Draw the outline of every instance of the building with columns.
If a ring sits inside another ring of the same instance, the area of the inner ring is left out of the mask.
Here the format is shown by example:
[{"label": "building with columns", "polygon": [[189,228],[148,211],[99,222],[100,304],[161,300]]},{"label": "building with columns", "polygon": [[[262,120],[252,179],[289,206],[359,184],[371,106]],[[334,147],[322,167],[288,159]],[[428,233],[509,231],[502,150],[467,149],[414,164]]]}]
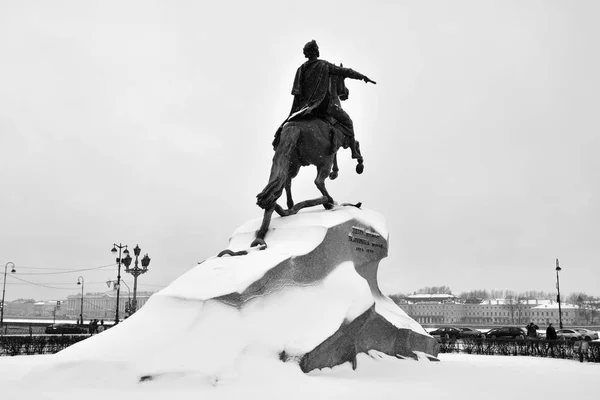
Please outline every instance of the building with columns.
[{"label": "building with columns", "polygon": [[[112,290],[111,291],[94,293],[85,293],[83,297],[83,320],[95,319],[114,320],[116,309],[116,291]],[[81,312],[82,299],[81,294],[77,294],[68,296],[64,307],[67,318],[78,319]],[[119,299],[119,318],[122,319],[129,315],[130,305],[133,300],[128,294],[123,295],[123,291],[121,291]],[[138,311],[143,306],[154,292],[139,291],[136,293],[137,307]]]},{"label": "building with columns", "polygon": [[[559,314],[558,303],[552,300],[518,299],[491,299],[461,302],[453,295],[410,295],[397,300],[398,306],[419,323],[432,325],[441,324],[488,325],[524,325],[530,322],[546,325],[550,322],[559,325]],[[563,325],[584,325],[585,323],[580,316],[579,307],[571,304],[561,304],[562,318]]]}]

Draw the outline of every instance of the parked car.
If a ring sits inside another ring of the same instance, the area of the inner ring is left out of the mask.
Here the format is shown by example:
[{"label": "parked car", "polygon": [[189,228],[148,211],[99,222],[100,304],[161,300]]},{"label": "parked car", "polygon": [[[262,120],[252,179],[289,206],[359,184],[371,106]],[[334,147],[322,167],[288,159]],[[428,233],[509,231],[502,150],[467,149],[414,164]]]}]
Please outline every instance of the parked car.
[{"label": "parked car", "polygon": [[589,341],[594,340],[598,340],[599,336],[598,332],[593,331],[583,328],[574,328],[574,330],[581,334],[584,338],[585,340]]},{"label": "parked car", "polygon": [[458,329],[461,331],[461,338],[482,338],[484,334],[480,331],[476,329],[467,327],[462,327]]},{"label": "parked car", "polygon": [[540,339],[545,340],[546,338],[546,333],[544,332],[538,332],[537,334],[538,339]]},{"label": "parked car", "polygon": [[489,330],[489,331],[485,333],[485,337],[491,339],[506,339],[510,338],[515,339],[521,339],[525,338],[527,333],[524,328],[516,327],[499,327],[497,328],[493,328]]},{"label": "parked car", "polygon": [[431,336],[445,338],[443,337],[449,338],[454,340],[457,339],[461,338],[461,332],[458,328],[452,327],[443,327],[437,329],[430,332],[429,333]]},{"label": "parked car", "polygon": [[86,333],[86,330],[83,328],[73,324],[54,324],[48,325],[45,329],[45,334],[81,334]]},{"label": "parked car", "polygon": [[558,339],[567,340],[583,340],[584,336],[580,333],[573,329],[560,329],[556,331],[557,337]]}]

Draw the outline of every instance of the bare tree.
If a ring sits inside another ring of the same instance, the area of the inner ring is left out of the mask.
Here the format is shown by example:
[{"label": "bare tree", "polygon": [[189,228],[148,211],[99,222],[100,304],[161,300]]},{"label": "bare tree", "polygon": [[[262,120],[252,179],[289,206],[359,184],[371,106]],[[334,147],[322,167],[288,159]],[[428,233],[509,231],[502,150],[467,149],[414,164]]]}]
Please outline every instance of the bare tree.
[{"label": "bare tree", "polygon": [[418,290],[417,289],[417,293],[422,294],[452,294],[450,287],[446,286],[434,286],[432,287],[424,287]]}]

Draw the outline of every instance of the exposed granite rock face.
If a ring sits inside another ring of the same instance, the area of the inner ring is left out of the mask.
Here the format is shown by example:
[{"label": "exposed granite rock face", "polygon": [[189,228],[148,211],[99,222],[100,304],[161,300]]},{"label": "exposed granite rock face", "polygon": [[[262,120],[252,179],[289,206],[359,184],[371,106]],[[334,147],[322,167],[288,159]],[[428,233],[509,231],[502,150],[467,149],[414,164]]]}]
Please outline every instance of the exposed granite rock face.
[{"label": "exposed granite rock face", "polygon": [[389,355],[417,359],[417,352],[421,352],[433,361],[439,361],[435,357],[438,353],[438,343],[430,337],[416,333],[409,329],[398,328],[376,312],[374,305],[360,316],[349,323],[342,326],[339,330],[313,350],[303,356],[300,363],[301,369],[306,372],[316,369],[335,366],[349,361],[355,370],[356,366],[356,355],[361,352],[366,354],[370,350],[376,350]]},{"label": "exposed granite rock face", "polygon": [[355,220],[351,220],[329,228],[322,242],[312,251],[307,254],[291,257],[281,262],[266,272],[264,276],[252,284],[241,293],[232,293],[214,298],[239,308],[246,302],[258,296],[262,296],[271,292],[282,289],[287,286],[307,286],[316,284],[323,280],[336,268],[344,262],[353,262],[356,270],[368,283],[372,293],[381,296],[377,281],[378,262],[387,255],[387,240],[371,228]]},{"label": "exposed granite rock face", "polygon": [[[215,298],[220,301],[241,308],[247,302],[258,296],[262,296],[275,290],[282,290],[287,286],[314,285],[326,278],[336,267],[345,262],[352,262],[357,273],[367,281],[373,298],[374,304],[358,317],[343,324],[335,333],[302,357],[301,368],[305,372],[320,368],[331,367],[349,361],[356,367],[356,354],[376,350],[392,356],[418,358],[416,352],[422,352],[433,360],[437,360],[438,343],[421,328],[419,332],[403,327],[399,327],[377,312],[376,301],[384,298],[378,286],[377,277],[379,261],[388,255],[388,240],[372,227],[356,219],[352,219],[338,225],[329,227],[323,240],[314,250],[304,255],[289,258],[279,263],[241,293],[232,293]],[[395,305],[399,319],[408,319],[415,325],[419,325]]]}]

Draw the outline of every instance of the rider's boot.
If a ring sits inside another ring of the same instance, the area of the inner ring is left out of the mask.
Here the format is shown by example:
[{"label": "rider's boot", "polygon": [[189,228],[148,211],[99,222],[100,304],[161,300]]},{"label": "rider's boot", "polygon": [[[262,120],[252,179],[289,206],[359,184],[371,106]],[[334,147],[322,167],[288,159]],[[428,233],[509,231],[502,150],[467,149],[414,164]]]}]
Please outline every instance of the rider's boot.
[{"label": "rider's boot", "polygon": [[354,137],[351,137],[350,140],[351,157],[360,161],[364,160],[360,152],[360,146],[358,141],[356,141]]},{"label": "rider's boot", "polygon": [[363,166],[364,160],[360,151],[360,143],[353,138],[351,140],[351,148],[352,158],[357,160],[356,172],[361,175],[364,170],[364,164]]}]

